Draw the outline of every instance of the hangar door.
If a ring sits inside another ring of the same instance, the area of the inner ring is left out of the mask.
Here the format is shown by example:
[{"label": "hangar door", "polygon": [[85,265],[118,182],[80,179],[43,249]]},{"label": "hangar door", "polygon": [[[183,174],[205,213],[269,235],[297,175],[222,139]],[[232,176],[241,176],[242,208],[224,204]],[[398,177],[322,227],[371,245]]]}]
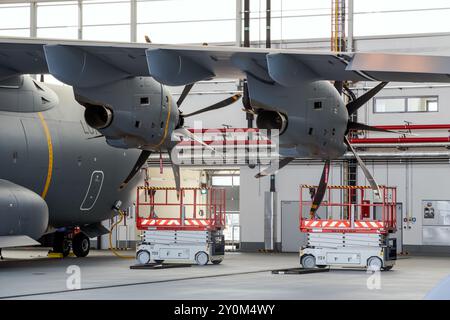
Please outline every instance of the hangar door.
[{"label": "hangar door", "polygon": [[299,201],[281,201],[281,248],[282,252],[298,252],[300,247],[306,245],[306,234],[299,231]]}]

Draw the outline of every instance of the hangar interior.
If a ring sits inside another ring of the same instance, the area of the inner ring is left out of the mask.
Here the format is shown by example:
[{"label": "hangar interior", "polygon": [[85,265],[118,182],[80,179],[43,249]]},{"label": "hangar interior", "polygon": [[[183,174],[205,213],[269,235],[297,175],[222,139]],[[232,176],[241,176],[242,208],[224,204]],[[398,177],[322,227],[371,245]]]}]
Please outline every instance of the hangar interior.
[{"label": "hangar interior", "polygon": [[[379,184],[397,187],[397,251],[402,254],[444,257],[450,255],[450,134],[450,84],[420,84],[391,82],[374,98],[358,111],[356,118],[368,125],[379,126],[405,127],[424,126],[409,133],[374,133],[360,132],[356,137],[355,147]],[[154,43],[183,44],[203,44],[225,46],[243,46],[245,39],[246,0],[221,1],[217,0],[67,0],[5,0],[0,5],[0,36],[35,37],[102,41],[145,42],[145,35]],[[218,187],[226,189],[226,226],[224,232],[227,251],[248,252],[252,253],[264,251],[287,253],[297,252],[306,241],[305,235],[299,232],[299,184],[313,185],[318,183],[323,163],[315,160],[297,159],[275,174],[275,197],[268,203],[266,197],[271,188],[271,177],[253,178],[262,167],[231,164],[216,166],[186,165],[181,167],[182,187]],[[345,50],[359,52],[397,52],[449,56],[450,52],[450,25],[446,23],[450,9],[447,1],[432,1],[428,4],[418,1],[375,1],[350,0],[345,10]],[[271,30],[270,45],[274,48],[295,49],[328,52],[334,48],[332,6],[340,1],[321,0],[313,1],[279,0],[271,3],[271,21],[267,27],[267,0],[250,0],[249,5],[249,46],[256,48],[266,47],[266,29]],[[183,105],[183,112],[188,113],[222,100],[242,91],[242,82],[226,79],[198,82]],[[201,121],[203,128],[247,128],[247,120],[240,100],[230,106],[219,111],[206,113],[186,120],[187,127],[194,127],[194,121]],[[330,185],[367,185],[368,181],[349,152],[343,158],[332,162],[330,173]],[[148,161],[147,181],[151,187],[173,187],[175,183],[167,155],[152,154]],[[112,236],[114,247],[134,250],[142,232],[136,229],[135,208],[129,206],[127,218],[115,229]],[[350,88],[358,97],[374,87],[374,82],[350,83]],[[108,235],[91,239],[92,249],[109,249]],[[439,211],[441,222],[425,216],[425,209],[431,206]],[[175,99],[180,96],[183,87],[169,87]],[[109,229],[118,220],[118,216],[102,223]],[[52,76],[46,75],[41,78],[44,82],[58,83]],[[267,206],[271,207],[271,217],[266,216]]]}]

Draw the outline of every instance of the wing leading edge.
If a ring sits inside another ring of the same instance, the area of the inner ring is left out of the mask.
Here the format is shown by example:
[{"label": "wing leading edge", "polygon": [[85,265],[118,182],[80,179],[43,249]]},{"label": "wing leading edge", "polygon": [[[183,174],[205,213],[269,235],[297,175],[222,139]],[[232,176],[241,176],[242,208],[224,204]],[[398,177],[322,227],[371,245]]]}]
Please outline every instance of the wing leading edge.
[{"label": "wing leading edge", "polygon": [[163,45],[149,44],[79,41],[14,38],[0,38],[0,80],[19,74],[40,74],[50,73],[67,84],[82,87],[91,87],[115,80],[132,76],[152,76],[163,84],[172,85],[184,85],[213,78],[245,78],[248,74],[266,83],[278,83],[284,86],[294,86],[301,81],[325,80],[423,82],[450,82],[450,57],[384,53],[344,53],[340,54],[282,49],[269,49],[230,47]]}]

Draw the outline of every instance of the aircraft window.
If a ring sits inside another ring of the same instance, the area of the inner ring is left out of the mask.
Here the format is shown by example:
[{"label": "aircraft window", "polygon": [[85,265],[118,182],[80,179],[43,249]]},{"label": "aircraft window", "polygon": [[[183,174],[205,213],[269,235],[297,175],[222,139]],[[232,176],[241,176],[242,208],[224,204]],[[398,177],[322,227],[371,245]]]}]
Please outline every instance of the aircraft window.
[{"label": "aircraft window", "polygon": [[138,128],[140,127],[140,121],[136,121],[135,123],[135,127]]},{"label": "aircraft window", "polygon": [[147,97],[141,97],[140,100],[140,104],[143,105],[148,105],[149,103],[149,98]]},{"label": "aircraft window", "polygon": [[315,110],[322,109],[322,101],[315,101],[314,104],[314,108]]},{"label": "aircraft window", "polygon": [[309,130],[308,134],[311,135],[312,135],[313,131],[313,128],[309,128]]},{"label": "aircraft window", "polygon": [[161,122],[160,127],[163,128],[164,124],[164,122]]},{"label": "aircraft window", "polygon": [[421,97],[400,97],[378,98],[374,99],[374,113],[393,113],[416,112],[438,112],[438,96],[423,96]]},{"label": "aircraft window", "polygon": [[332,134],[334,137],[336,130],[334,127],[332,130]]}]

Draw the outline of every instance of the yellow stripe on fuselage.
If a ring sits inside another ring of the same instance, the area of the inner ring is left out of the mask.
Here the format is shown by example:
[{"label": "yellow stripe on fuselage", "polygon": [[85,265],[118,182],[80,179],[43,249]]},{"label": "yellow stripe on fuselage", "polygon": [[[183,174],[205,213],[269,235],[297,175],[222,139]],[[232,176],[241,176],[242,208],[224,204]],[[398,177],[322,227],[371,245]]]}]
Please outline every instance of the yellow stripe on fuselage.
[{"label": "yellow stripe on fuselage", "polygon": [[46,196],[51,182],[52,177],[53,165],[53,148],[51,136],[50,131],[46,122],[41,112],[40,113],[39,111],[38,116],[41,122],[45,135],[47,141],[48,153],[48,167],[47,174],[43,191],[42,191],[41,196],[44,200]]},{"label": "yellow stripe on fuselage", "polygon": [[165,126],[164,132],[163,136],[161,140],[155,147],[156,148],[160,147],[164,142],[166,139],[168,132],[169,123],[171,112],[171,99],[169,99],[168,102],[168,111]]}]

